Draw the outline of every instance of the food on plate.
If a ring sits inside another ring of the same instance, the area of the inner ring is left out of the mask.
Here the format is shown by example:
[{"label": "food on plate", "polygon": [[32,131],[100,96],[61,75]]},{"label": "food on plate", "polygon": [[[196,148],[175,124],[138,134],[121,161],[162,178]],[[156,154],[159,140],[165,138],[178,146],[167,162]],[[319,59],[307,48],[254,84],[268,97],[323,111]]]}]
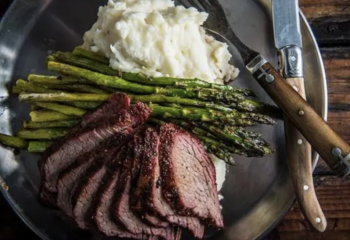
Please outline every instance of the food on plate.
[{"label": "food on plate", "polygon": [[225,43],[221,43],[207,35],[201,25],[208,16],[193,8],[187,9],[168,0],[110,0],[106,6],[100,8],[98,20],[85,35],[83,46],[78,46],[71,52],[54,52],[47,56],[47,69],[60,75],[56,76],[31,74],[26,79],[18,79],[13,87],[13,93],[19,95],[19,100],[28,102],[31,106],[30,119],[23,122],[23,128],[14,136],[0,135],[0,143],[34,153],[41,153],[40,167],[41,177],[40,197],[43,203],[58,209],[74,220],[79,228],[101,232],[108,236],[141,239],[180,239],[183,231],[187,231],[197,238],[203,238],[205,229],[210,226],[219,230],[224,227],[219,200],[224,197],[218,194],[224,184],[227,165],[235,165],[233,154],[248,157],[262,157],[270,154],[274,151],[259,133],[248,131],[245,127],[261,124],[275,124],[274,117],[280,115],[279,108],[254,100],[255,94],[250,90],[222,84],[237,77],[238,70],[229,63],[231,56]]}]

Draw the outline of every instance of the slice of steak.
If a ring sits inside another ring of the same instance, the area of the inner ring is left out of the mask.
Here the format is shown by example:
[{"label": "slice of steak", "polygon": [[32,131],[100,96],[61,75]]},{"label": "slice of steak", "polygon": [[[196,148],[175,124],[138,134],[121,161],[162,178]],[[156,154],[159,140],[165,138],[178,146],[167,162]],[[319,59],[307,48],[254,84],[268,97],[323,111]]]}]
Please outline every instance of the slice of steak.
[{"label": "slice of steak", "polygon": [[205,228],[198,218],[189,216],[181,216],[171,208],[162,195],[162,190],[160,174],[159,157],[159,150],[160,140],[158,132],[152,128],[148,128],[145,135],[145,157],[142,163],[140,176],[137,189],[140,195],[138,205],[147,206],[149,215],[155,215],[160,217],[175,225],[180,226],[192,233],[195,237],[200,239],[203,238]]},{"label": "slice of steak", "polygon": [[131,183],[133,190],[131,192],[130,203],[130,207],[133,212],[138,216],[146,223],[152,226],[159,227],[168,227],[169,223],[161,219],[156,216],[147,213],[147,205],[141,205],[140,197],[141,199],[141,193],[140,188],[137,186],[139,181],[140,171],[144,156],[145,156],[145,133],[146,129],[142,129],[134,135],[134,158],[133,165],[131,169]]},{"label": "slice of steak", "polygon": [[95,205],[95,201],[97,193],[101,183],[102,179],[106,173],[106,168],[104,168],[105,163],[117,157],[118,152],[127,139],[129,140],[132,136],[128,136],[128,138],[115,139],[112,140],[107,143],[105,148],[98,150],[99,154],[92,165],[81,180],[79,186],[74,193],[73,198],[72,196],[73,214],[74,218],[79,227],[83,229],[93,229],[95,225],[93,221],[93,216]]},{"label": "slice of steak", "polygon": [[133,146],[129,144],[128,155],[125,160],[124,160],[119,179],[118,184],[116,188],[116,196],[114,204],[115,208],[114,212],[119,223],[123,225],[128,231],[134,234],[145,234],[149,235],[158,236],[167,240],[172,240],[179,239],[181,235],[181,230],[173,227],[163,228],[158,228],[147,225],[130,210],[130,204],[129,206],[131,187],[131,171],[133,166],[134,154]]},{"label": "slice of steak", "polygon": [[160,130],[160,140],[159,155],[161,172],[162,186],[162,195],[172,208],[184,215],[195,216],[215,227],[219,228],[223,228],[223,221],[218,198],[216,182],[215,169],[213,164],[201,143],[197,139],[181,128],[173,124],[163,124]]},{"label": "slice of steak", "polygon": [[126,238],[143,239],[155,239],[151,236],[144,234],[133,234],[129,232],[115,221],[112,213],[116,212],[115,211],[112,204],[114,199],[113,199],[116,194],[116,187],[118,183],[119,179],[120,171],[120,165],[126,157],[127,153],[127,147],[125,146],[120,150],[116,159],[111,160],[103,166],[105,173],[102,180],[100,184],[101,188],[100,188],[96,197],[96,207],[94,211],[95,213],[93,218],[98,229],[107,236],[112,237]]},{"label": "slice of steak", "polygon": [[57,194],[57,206],[64,212],[71,217],[73,216],[71,200],[72,195],[77,187],[80,179],[85,173],[91,165],[95,157],[91,157],[87,156],[91,153],[87,153],[78,158],[86,158],[85,161],[78,161],[70,167],[65,170],[60,174],[57,186],[58,193]]},{"label": "slice of steak", "polygon": [[92,216],[94,208],[95,200],[96,195],[99,188],[99,185],[106,172],[106,168],[103,167],[103,163],[101,162],[95,164],[92,166],[93,170],[92,169],[88,170],[88,173],[81,186],[78,188],[72,201],[73,207],[73,212],[74,218],[79,227],[83,229],[94,229],[94,224]]},{"label": "slice of steak", "polygon": [[57,185],[58,175],[65,169],[73,164],[77,158],[79,156],[94,149],[96,147],[116,134],[128,134],[132,133],[134,128],[144,124],[151,112],[151,109],[142,103],[137,103],[126,110],[124,109],[119,112],[119,116],[115,117],[115,119],[111,119],[106,122],[102,122],[94,128],[80,132],[70,137],[60,146],[55,148],[51,148],[49,152],[45,153],[46,157],[43,161],[42,168],[42,176],[41,195],[44,200],[48,199],[53,200],[57,193]]}]

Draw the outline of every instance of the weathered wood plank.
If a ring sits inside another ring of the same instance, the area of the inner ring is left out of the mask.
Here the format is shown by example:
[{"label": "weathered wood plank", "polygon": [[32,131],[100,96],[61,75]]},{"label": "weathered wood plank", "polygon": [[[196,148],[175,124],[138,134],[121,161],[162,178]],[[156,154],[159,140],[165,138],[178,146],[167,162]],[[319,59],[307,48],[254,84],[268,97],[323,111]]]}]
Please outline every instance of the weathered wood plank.
[{"label": "weathered wood plank", "polygon": [[346,0],[300,0],[300,7],[303,12],[310,23],[314,33],[318,41],[319,45],[324,46],[329,46],[350,45],[350,1]]},{"label": "weathered wood plank", "polygon": [[302,11],[308,19],[312,21],[313,20],[319,18],[332,17],[333,19],[338,16],[341,16],[347,18],[350,16],[350,2],[347,0],[300,0],[299,3]]}]

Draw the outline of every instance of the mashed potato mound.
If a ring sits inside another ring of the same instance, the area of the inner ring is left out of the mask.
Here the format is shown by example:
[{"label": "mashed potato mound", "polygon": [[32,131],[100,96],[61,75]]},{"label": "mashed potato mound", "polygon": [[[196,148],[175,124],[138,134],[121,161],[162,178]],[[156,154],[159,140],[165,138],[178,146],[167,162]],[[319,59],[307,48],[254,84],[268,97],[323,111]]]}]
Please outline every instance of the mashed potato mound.
[{"label": "mashed potato mound", "polygon": [[231,56],[226,43],[222,43],[207,35],[201,25],[206,21],[208,14],[204,12],[200,12],[194,8],[187,9],[182,6],[174,6],[174,2],[170,0],[109,0],[106,6],[100,7],[98,14],[98,20],[84,36],[84,46],[93,51],[102,53],[110,59],[110,66],[117,70],[128,72],[140,72],[153,77],[165,76],[183,78],[198,78],[213,83],[222,83],[236,78],[239,70],[229,63]]}]

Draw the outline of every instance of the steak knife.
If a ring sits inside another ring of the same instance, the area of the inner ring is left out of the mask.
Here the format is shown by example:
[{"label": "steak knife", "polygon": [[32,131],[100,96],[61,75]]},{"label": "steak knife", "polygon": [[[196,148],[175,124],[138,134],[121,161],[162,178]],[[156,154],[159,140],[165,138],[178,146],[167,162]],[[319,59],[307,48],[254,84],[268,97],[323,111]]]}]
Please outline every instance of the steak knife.
[{"label": "steak knife", "polygon": [[[300,30],[299,7],[298,0],[272,0],[272,10],[275,45],[279,52],[280,60],[280,71],[282,75],[300,96],[306,100],[303,72],[302,43],[302,39]],[[303,136],[294,126],[290,120],[286,117],[285,122],[286,143],[287,153],[287,159],[294,188],[297,200],[302,211],[305,217],[316,230],[322,232],[326,229],[327,223],[317,198],[314,187],[312,175],[312,150],[310,145]]]}]

